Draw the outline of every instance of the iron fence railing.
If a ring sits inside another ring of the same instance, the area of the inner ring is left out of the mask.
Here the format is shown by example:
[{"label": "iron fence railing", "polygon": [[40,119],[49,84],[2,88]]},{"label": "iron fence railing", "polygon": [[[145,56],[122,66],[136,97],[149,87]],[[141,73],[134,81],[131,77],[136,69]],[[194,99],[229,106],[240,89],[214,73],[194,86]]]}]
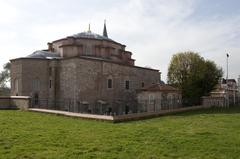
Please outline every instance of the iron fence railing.
[{"label": "iron fence railing", "polygon": [[[183,107],[187,107],[190,105],[184,105],[182,100],[178,99],[166,99],[144,100],[122,101],[116,100],[110,103],[102,103],[96,102],[90,103],[72,99],[53,100],[49,99],[32,99],[31,102],[31,107],[34,108],[48,109],[55,110],[59,110],[80,113],[94,114],[105,115],[119,115],[136,113],[153,112],[159,112],[163,110],[167,110],[176,109]],[[214,106],[226,106],[226,104],[233,105],[239,105],[240,103],[240,98],[236,98],[234,99],[232,98],[220,100],[216,100],[215,98],[209,98],[207,102],[208,102],[209,105]]]}]

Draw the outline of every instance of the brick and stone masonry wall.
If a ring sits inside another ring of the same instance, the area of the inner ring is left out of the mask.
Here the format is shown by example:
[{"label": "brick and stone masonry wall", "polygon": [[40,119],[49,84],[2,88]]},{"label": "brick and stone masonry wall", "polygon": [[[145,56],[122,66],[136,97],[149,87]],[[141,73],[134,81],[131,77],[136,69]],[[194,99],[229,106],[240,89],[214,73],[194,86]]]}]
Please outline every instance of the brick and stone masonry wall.
[{"label": "brick and stone masonry wall", "polygon": [[[101,100],[106,101],[112,108],[114,112],[121,112],[118,107],[113,106],[117,101],[121,101],[120,105],[124,106],[129,101],[133,101],[135,96],[136,89],[140,89],[143,81],[145,85],[149,85],[153,83],[158,83],[160,80],[160,74],[157,70],[153,70],[144,68],[134,67],[123,65],[111,63],[103,61],[77,58],[72,59],[62,60],[59,65],[59,74],[57,77],[59,80],[59,90],[57,90],[57,99],[72,99],[75,101],[84,101],[88,102],[90,107],[95,104],[96,101]],[[109,89],[107,86],[108,79],[112,79],[112,88]],[[129,90],[125,90],[125,81],[129,81],[130,85]],[[130,106],[133,104],[127,104]],[[134,108],[130,108],[131,110]]]},{"label": "brick and stone masonry wall", "polygon": [[[16,60],[12,60],[11,63],[11,95],[14,96],[18,95],[19,96],[34,96],[35,92],[39,94],[39,97],[44,98],[48,98],[49,86],[49,64],[48,66],[49,61],[48,60],[28,59],[18,59]],[[33,88],[34,80],[38,80],[39,82],[39,88]],[[14,83],[17,78],[18,82],[18,88],[16,88],[16,83]]]},{"label": "brick and stone masonry wall", "polygon": [[[122,107],[129,107],[129,110],[134,111],[134,107],[132,101],[135,101],[136,94],[136,90],[142,88],[142,82],[146,86],[160,81],[160,72],[156,70],[133,66],[109,62],[110,61],[99,60],[88,58],[77,57],[73,58],[59,60],[33,59],[25,59],[27,58],[11,60],[11,95],[25,96],[29,96],[33,98],[37,96],[39,100],[64,101],[70,101],[62,107],[55,103],[52,104],[51,109],[55,109],[66,110],[65,105],[70,105],[76,107],[82,103],[88,103],[88,109],[93,110],[95,106],[97,107],[99,100],[108,103],[107,110],[110,106],[112,108],[112,112],[122,112],[124,111]],[[108,79],[112,79],[112,88],[108,89],[107,83]],[[125,82],[129,80],[129,90],[125,89]],[[16,79],[19,81],[16,87]],[[51,88],[50,85],[50,80],[51,82]]]},{"label": "brick and stone masonry wall", "polygon": [[0,109],[14,109],[27,110],[29,108],[30,104],[30,97],[26,96],[3,96],[1,97],[0,98]]}]

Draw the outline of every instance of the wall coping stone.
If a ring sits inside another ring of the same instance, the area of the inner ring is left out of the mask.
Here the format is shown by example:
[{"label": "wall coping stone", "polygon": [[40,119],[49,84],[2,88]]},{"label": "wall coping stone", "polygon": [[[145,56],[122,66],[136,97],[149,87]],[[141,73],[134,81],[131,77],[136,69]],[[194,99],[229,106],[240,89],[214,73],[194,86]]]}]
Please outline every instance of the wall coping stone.
[{"label": "wall coping stone", "polygon": [[0,99],[31,99],[31,97],[27,96],[0,96]]}]

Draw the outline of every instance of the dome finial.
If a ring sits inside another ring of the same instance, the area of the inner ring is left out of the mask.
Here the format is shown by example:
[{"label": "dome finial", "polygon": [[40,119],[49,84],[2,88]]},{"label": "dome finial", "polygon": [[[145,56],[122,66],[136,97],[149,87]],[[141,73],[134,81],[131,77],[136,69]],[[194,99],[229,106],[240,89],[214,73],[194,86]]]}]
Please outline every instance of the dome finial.
[{"label": "dome finial", "polygon": [[89,22],[88,30],[89,34],[91,31],[91,27]]},{"label": "dome finial", "polygon": [[106,25],[106,20],[104,20],[104,24],[103,35],[104,37],[108,37]]}]

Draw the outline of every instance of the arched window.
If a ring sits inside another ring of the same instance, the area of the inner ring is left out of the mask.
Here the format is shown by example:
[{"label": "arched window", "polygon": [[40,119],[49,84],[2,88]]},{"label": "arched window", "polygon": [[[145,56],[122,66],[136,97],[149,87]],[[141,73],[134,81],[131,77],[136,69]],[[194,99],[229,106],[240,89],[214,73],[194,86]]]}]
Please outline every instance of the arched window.
[{"label": "arched window", "polygon": [[131,81],[127,80],[125,82],[125,89],[128,90],[130,89],[130,82]]},{"label": "arched window", "polygon": [[107,86],[109,89],[113,87],[112,85],[113,83],[112,84],[112,79],[108,79],[107,84]]},{"label": "arched window", "polygon": [[19,84],[19,80],[16,78],[14,81],[13,87],[14,91],[18,93]]},{"label": "arched window", "polygon": [[37,78],[33,80],[32,87],[33,91],[39,91],[40,89],[40,80]]},{"label": "arched window", "polygon": [[113,87],[113,79],[112,75],[109,75],[107,78],[107,87],[108,89],[112,89]]},{"label": "arched window", "polygon": [[153,94],[149,94],[149,104],[154,104],[155,99],[155,95]]},{"label": "arched window", "polygon": [[88,55],[92,55],[92,46],[90,45],[86,45],[85,48],[85,54]]}]

